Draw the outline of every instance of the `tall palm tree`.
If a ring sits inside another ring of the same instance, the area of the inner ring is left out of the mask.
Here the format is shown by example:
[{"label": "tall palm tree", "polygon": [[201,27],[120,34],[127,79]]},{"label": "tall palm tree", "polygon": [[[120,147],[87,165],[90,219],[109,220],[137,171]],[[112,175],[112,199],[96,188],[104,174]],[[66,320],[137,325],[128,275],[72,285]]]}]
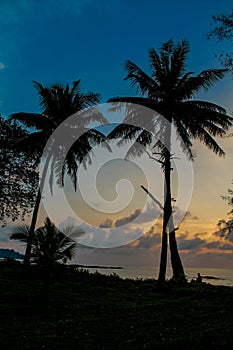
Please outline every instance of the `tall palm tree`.
[{"label": "tall palm tree", "polygon": [[[100,95],[92,92],[82,93],[80,89],[80,79],[73,82],[72,86],[59,84],[54,84],[50,86],[45,86],[33,80],[34,85],[38,92],[40,100],[41,113],[27,113],[23,112],[12,114],[9,118],[19,122],[32,131],[28,136],[21,140],[19,140],[18,147],[25,149],[35,155],[35,161],[39,164],[45,145],[49,138],[56,128],[70,116],[88,107],[96,105],[100,100]],[[36,197],[31,221],[30,230],[31,234],[28,238],[24,261],[26,265],[30,265],[30,256],[33,232],[35,231],[36,223],[43,190],[49,165],[51,164],[52,175],[49,182],[52,186],[54,170],[58,162],[57,168],[60,172],[60,184],[63,185],[64,175],[66,172],[70,175],[76,190],[76,186],[78,165],[85,161],[85,156],[87,156],[94,145],[104,141],[105,137],[102,133],[95,129],[89,130],[88,126],[93,122],[104,123],[108,121],[103,117],[101,113],[91,113],[90,115],[82,113],[77,115],[77,121],[74,128],[79,128],[81,137],[75,141],[66,156],[65,161],[62,165],[59,162],[59,152],[64,152],[64,144],[62,150],[58,147],[47,153]],[[71,129],[67,137],[73,137]]]},{"label": "tall palm tree", "polygon": [[[61,263],[63,264],[72,259],[73,256],[77,247],[77,242],[71,238],[71,235],[77,237],[84,234],[84,231],[81,229],[76,229],[73,227],[69,227],[65,228],[64,232],[60,231],[50,220],[47,216],[44,222],[44,226],[37,229],[35,231],[32,238],[32,252],[31,257],[33,262],[40,266],[44,267],[51,271],[56,266]],[[30,227],[25,225],[20,227],[15,227],[13,232],[10,237],[11,239],[18,240],[22,242],[27,243],[30,232]]]},{"label": "tall palm tree", "polygon": [[[147,145],[151,145],[153,139],[151,133],[155,133],[158,123],[158,113],[168,120],[161,129],[166,130],[161,136],[164,142],[158,142],[153,146],[159,149],[160,159],[164,173],[165,188],[164,195],[164,206],[162,236],[162,246],[158,282],[163,283],[166,277],[168,234],[170,246],[171,260],[174,277],[184,276],[184,271],[178,251],[172,214],[171,175],[171,124],[175,126],[178,138],[184,151],[192,161],[194,157],[192,150],[192,140],[199,140],[216,154],[223,156],[224,152],[213,137],[218,136],[223,136],[232,124],[232,118],[227,115],[225,109],[213,103],[197,100],[193,100],[193,96],[201,89],[208,90],[212,85],[223,77],[227,70],[221,69],[207,69],[196,75],[187,71],[185,66],[187,57],[190,50],[188,40],[183,40],[179,44],[170,39],[157,51],[153,48],[149,50],[149,57],[151,76],[146,73],[132,61],[128,60],[123,64],[127,74],[125,80],[129,80],[131,85],[137,87],[140,97],[119,97],[111,98],[109,102],[127,103],[125,120],[112,131],[109,138],[123,137],[123,140],[134,139],[140,147],[132,146],[126,156],[133,156],[140,155]],[[132,103],[147,107],[156,112],[150,114],[150,118],[144,118],[132,109]],[[124,124],[124,122],[132,125]]]}]

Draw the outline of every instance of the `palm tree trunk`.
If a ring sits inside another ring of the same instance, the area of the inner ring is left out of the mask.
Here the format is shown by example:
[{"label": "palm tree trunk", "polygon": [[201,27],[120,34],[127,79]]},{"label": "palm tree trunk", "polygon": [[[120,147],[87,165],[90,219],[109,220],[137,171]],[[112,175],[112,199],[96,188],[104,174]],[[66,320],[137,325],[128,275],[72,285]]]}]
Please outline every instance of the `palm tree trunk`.
[{"label": "palm tree trunk", "polygon": [[159,271],[158,282],[160,285],[164,284],[166,276],[167,262],[167,253],[168,241],[164,223],[163,222],[162,240],[162,245],[160,259],[160,266]]},{"label": "palm tree trunk", "polygon": [[171,258],[171,262],[173,273],[173,277],[184,276],[184,271],[177,247],[174,224],[173,219],[172,202],[171,191],[171,135],[171,125],[167,129],[167,136],[166,134],[167,142],[167,148],[165,152],[164,166],[165,188],[164,196],[165,200],[164,209],[164,220],[163,224],[166,225],[165,228],[166,232],[169,233],[169,242]]},{"label": "palm tree trunk", "polygon": [[184,276],[184,271],[178,250],[177,245],[175,234],[175,230],[173,220],[172,206],[171,187],[171,127],[170,122],[166,130],[166,138],[164,162],[164,212],[163,217],[162,240],[162,244],[160,262],[160,267],[158,280],[159,284],[164,284],[166,276],[167,258],[167,252],[168,240],[167,236],[169,233],[169,241],[171,257],[171,262],[173,273],[173,278],[181,275]]},{"label": "palm tree trunk", "polygon": [[183,266],[179,255],[175,234],[174,228],[173,231],[169,232],[169,240],[171,256],[171,263],[173,271],[173,278],[182,277],[184,277],[185,276]]},{"label": "palm tree trunk", "polygon": [[173,277],[177,277],[183,275],[184,277],[184,271],[177,247],[173,218],[171,194],[171,167],[170,152],[168,152],[168,154],[165,159],[165,172],[166,194],[166,199],[164,209],[164,218],[166,214],[167,221],[166,219],[167,226],[166,231],[169,232],[169,241],[171,258],[171,262],[173,273]]},{"label": "palm tree trunk", "polygon": [[37,218],[38,216],[39,210],[42,194],[44,187],[45,181],[49,163],[52,156],[48,156],[45,163],[42,174],[37,193],[34,207],[30,226],[29,237],[28,237],[26,249],[24,257],[24,265],[26,266],[30,266],[30,258],[32,245],[33,235],[35,230]]},{"label": "palm tree trunk", "polygon": [[171,186],[170,181],[171,183],[170,174],[170,154],[169,150],[166,150],[166,153],[164,163],[164,210],[163,217],[162,238],[162,245],[161,249],[160,266],[158,281],[160,283],[164,283],[165,281],[166,275],[167,261],[168,233],[168,228],[169,222],[171,218],[172,213],[171,202]]}]

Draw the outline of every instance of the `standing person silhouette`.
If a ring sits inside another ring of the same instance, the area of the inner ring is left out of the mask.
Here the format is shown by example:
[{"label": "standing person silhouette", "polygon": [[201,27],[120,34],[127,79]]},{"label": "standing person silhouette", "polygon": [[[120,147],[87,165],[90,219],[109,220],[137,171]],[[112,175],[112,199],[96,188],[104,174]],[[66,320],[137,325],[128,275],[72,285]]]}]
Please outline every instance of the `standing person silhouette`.
[{"label": "standing person silhouette", "polygon": [[201,273],[197,273],[196,283],[197,282],[202,283],[202,278],[200,274]]}]

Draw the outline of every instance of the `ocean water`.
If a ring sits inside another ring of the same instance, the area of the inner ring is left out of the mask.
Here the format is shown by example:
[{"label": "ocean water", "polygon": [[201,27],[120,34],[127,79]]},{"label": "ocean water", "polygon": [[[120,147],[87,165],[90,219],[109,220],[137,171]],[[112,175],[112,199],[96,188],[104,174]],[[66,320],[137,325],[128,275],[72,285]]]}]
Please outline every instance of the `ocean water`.
[{"label": "ocean water", "polygon": [[[201,274],[203,282],[208,283],[215,285],[233,286],[233,269],[224,269],[202,268],[186,268],[185,273],[188,280],[196,279],[198,271]],[[134,279],[139,278],[145,279],[150,278],[157,278],[158,274],[158,270],[156,267],[148,266],[143,267],[133,266],[125,266],[121,269],[113,268],[104,268],[98,267],[90,267],[92,268],[83,267],[90,272],[94,272],[98,271],[100,273],[109,275],[115,273],[123,278],[130,278]],[[167,279],[172,278],[172,270],[168,268],[167,273]]]}]

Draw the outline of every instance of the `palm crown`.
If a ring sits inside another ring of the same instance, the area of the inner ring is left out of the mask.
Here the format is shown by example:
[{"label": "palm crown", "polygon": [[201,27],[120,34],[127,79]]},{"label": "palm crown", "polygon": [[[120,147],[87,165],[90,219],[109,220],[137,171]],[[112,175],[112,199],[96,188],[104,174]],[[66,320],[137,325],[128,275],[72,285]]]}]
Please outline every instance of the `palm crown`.
[{"label": "palm crown", "polygon": [[[12,114],[10,118],[18,121],[28,128],[32,131],[26,138],[22,139],[19,145],[23,148],[37,154],[37,162],[39,162],[41,156],[46,143],[55,129],[70,116],[88,107],[96,105],[100,100],[100,95],[96,93],[82,93],[80,90],[80,80],[78,80],[73,82],[72,86],[59,84],[54,84],[50,86],[45,86],[35,81],[33,82],[39,94],[40,101],[41,113],[29,113],[21,112]],[[79,154],[83,154],[78,158],[76,153],[76,160],[81,162],[85,154],[87,154],[90,150],[90,142],[97,143],[104,141],[104,135],[95,129],[90,131],[88,127],[92,122],[97,122],[100,124],[107,123],[107,120],[103,117],[101,113],[91,113],[90,115],[86,114],[77,115],[76,125],[80,130],[83,137],[79,142]],[[78,148],[73,145],[73,150]]]},{"label": "palm crown", "polygon": [[[124,63],[124,67],[127,73],[125,80],[129,80],[132,87],[136,86],[138,91],[143,97],[121,97],[111,98],[109,102],[124,102],[140,104],[153,110],[164,116],[168,121],[173,123],[176,128],[178,137],[184,150],[192,160],[194,156],[192,150],[192,139],[198,139],[217,154],[224,155],[224,152],[214,139],[216,135],[223,136],[232,123],[232,118],[226,115],[225,109],[213,103],[204,101],[194,100],[192,98],[200,89],[204,89],[208,90],[214,83],[222,78],[227,70],[223,69],[208,69],[203,71],[194,77],[192,72],[187,72],[185,63],[190,49],[189,44],[186,40],[176,44],[171,40],[162,45],[158,53],[154,48],[149,50],[149,56],[151,76],[146,73],[132,61],[128,60]],[[150,143],[152,139],[144,130],[136,130],[129,127],[124,126],[124,132],[121,124],[113,132],[110,137],[124,136],[125,139],[132,136],[137,136],[137,141],[142,144]],[[154,124],[147,120],[145,121],[140,120],[141,116],[129,112],[124,121],[132,123],[135,121],[139,125],[152,128]]]},{"label": "palm crown", "polygon": [[[80,229],[76,229],[73,227],[67,227],[64,232],[60,231],[50,220],[47,216],[44,223],[44,226],[38,228],[34,233],[32,239],[32,252],[31,257],[33,262],[37,264],[42,266],[51,267],[59,263],[65,263],[69,260],[71,260],[76,250],[77,246],[76,241],[71,238],[70,235],[77,237],[85,233]],[[30,232],[30,226],[23,226],[21,227],[16,227],[11,235],[11,239],[19,240],[26,243],[28,239]]]}]

